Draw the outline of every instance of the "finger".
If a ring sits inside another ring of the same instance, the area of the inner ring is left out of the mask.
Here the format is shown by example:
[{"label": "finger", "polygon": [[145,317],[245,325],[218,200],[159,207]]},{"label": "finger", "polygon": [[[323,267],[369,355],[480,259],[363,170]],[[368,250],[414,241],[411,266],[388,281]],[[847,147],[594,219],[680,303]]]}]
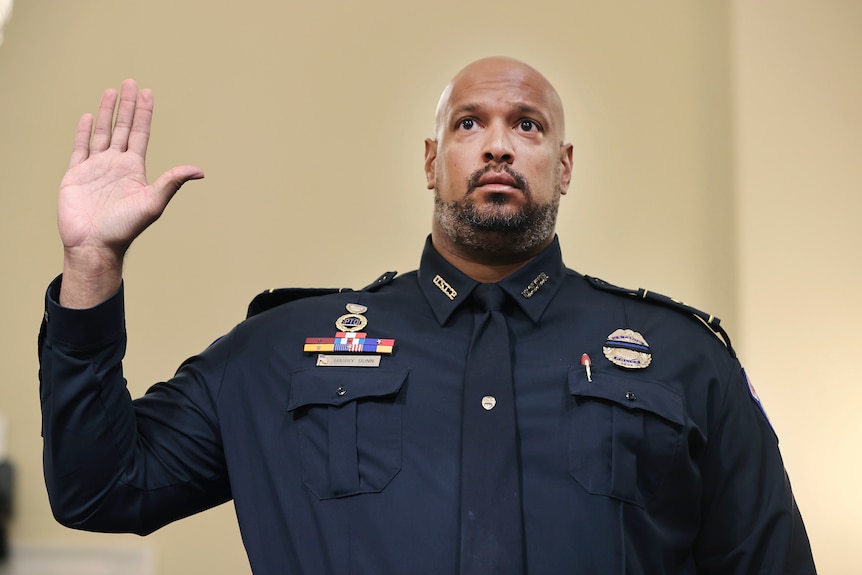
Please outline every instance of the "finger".
[{"label": "finger", "polygon": [[87,159],[90,152],[90,139],[94,117],[90,114],[85,114],[79,121],[77,128],[72,152],[69,165],[69,169]]},{"label": "finger", "polygon": [[163,205],[166,205],[180,188],[184,184],[189,181],[205,178],[202,170],[194,166],[178,166],[162,174],[152,185],[154,192],[161,198]]},{"label": "finger", "polygon": [[126,151],[135,113],[137,86],[134,80],[128,79],[122,83],[116,121],[114,126],[110,144],[111,148],[121,151]]},{"label": "finger", "polygon": [[106,150],[111,143],[112,120],[117,97],[117,92],[113,89],[107,89],[103,94],[95,122],[95,128],[90,148],[91,152],[98,152]]},{"label": "finger", "polygon": [[138,93],[131,130],[128,140],[128,150],[145,158],[149,139],[154,105],[153,96],[150,90],[144,89]]}]

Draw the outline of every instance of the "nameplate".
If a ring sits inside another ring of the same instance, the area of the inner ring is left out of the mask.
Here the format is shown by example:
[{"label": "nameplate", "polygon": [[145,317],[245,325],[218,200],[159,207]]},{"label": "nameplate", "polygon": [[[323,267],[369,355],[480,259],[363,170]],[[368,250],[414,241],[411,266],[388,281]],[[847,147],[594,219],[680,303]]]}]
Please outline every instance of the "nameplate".
[{"label": "nameplate", "polygon": [[317,357],[316,366],[323,367],[379,367],[381,359],[380,355],[341,355],[319,354]]}]

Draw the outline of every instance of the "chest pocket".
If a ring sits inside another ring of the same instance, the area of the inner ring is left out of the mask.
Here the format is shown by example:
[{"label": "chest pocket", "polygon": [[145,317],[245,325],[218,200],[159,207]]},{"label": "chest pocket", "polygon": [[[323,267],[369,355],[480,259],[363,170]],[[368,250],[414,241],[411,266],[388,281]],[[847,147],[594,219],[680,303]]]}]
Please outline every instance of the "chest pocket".
[{"label": "chest pocket", "polygon": [[592,370],[592,381],[588,381],[583,368],[571,368],[568,377],[568,387],[572,398],[570,416],[569,457],[569,472],[588,492],[616,498],[643,507],[646,496],[662,487],[662,483],[672,465],[680,442],[685,419],[684,405],[681,396],[658,383],[641,379],[640,374],[627,376],[616,370]]},{"label": "chest pocket", "polygon": [[381,369],[328,367],[304,369],[293,372],[288,410],[300,427],[302,472],[305,485],[320,499],[328,499],[364,493],[381,491],[401,469],[402,432],[400,391],[407,377],[407,371],[389,371]]}]

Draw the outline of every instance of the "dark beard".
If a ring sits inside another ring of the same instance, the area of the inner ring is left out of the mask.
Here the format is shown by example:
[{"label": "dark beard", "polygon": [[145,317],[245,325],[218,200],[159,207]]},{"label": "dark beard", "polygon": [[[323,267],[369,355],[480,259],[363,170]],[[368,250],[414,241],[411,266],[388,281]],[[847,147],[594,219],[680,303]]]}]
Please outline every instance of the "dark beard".
[{"label": "dark beard", "polygon": [[435,216],[441,228],[452,242],[476,254],[480,253],[500,263],[517,261],[536,252],[553,235],[559,206],[560,190],[555,193],[553,200],[545,204],[534,204],[528,190],[525,186],[522,190],[528,198],[527,205],[516,211],[507,210],[503,195],[491,205],[483,206],[481,210],[477,208],[470,193],[463,200],[446,203],[440,199],[439,191],[435,190]]}]

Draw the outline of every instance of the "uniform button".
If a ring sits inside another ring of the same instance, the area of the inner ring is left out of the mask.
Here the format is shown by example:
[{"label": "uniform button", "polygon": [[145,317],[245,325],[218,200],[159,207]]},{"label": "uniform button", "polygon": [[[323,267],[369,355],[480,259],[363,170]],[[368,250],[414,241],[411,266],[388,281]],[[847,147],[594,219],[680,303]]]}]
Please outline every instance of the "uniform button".
[{"label": "uniform button", "polygon": [[44,313],[44,320],[46,323],[50,321],[50,315],[48,311],[46,310]]},{"label": "uniform button", "polygon": [[346,393],[346,388],[343,386],[341,386],[337,388],[336,392],[338,396],[344,396]]},{"label": "uniform button", "polygon": [[496,405],[496,398],[492,396],[484,396],[481,403],[483,408],[487,411],[492,410]]},{"label": "uniform button", "polygon": [[630,391],[625,394],[625,398],[630,401],[635,401],[637,398],[636,394]]}]

